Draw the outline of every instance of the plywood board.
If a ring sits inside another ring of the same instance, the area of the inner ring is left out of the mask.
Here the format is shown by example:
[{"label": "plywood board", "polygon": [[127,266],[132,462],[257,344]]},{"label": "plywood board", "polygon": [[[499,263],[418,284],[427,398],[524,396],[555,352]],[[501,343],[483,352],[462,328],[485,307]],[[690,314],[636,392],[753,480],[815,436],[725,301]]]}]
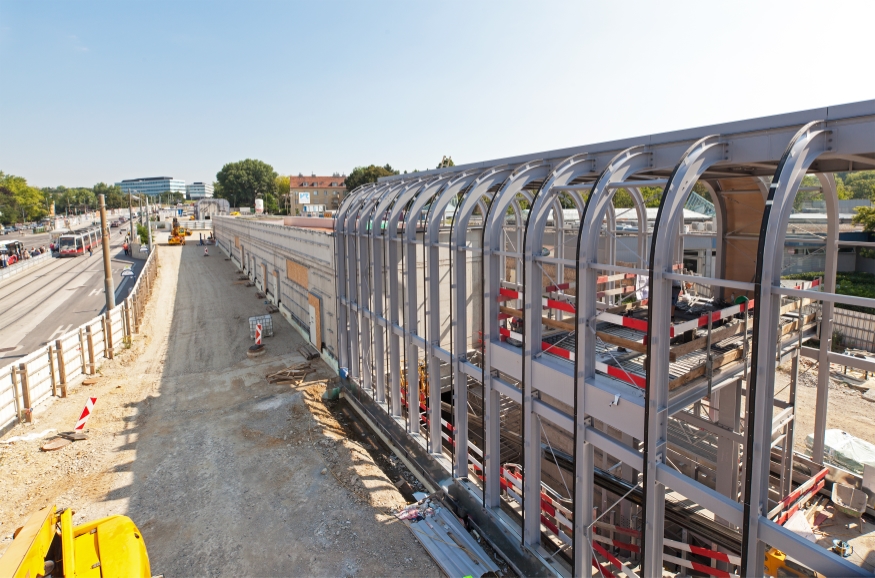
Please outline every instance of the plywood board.
[{"label": "plywood board", "polygon": [[288,279],[306,289],[309,288],[308,273],[308,268],[293,261],[288,259],[286,260],[287,268],[287,277]]},{"label": "plywood board", "polygon": [[235,247],[239,249],[240,248],[240,244],[239,237],[237,236],[234,237],[235,243]]},{"label": "plywood board", "polygon": [[315,311],[316,331],[316,339],[315,343],[317,350],[321,350],[322,337],[321,316],[321,302],[320,298],[309,292],[308,297],[308,301],[309,305],[314,307]]}]

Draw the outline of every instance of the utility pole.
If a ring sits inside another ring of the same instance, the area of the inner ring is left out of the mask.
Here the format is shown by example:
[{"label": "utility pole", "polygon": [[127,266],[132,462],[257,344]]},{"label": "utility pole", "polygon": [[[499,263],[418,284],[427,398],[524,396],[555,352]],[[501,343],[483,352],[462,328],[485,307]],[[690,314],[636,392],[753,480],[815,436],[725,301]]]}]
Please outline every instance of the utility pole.
[{"label": "utility pole", "polygon": [[114,290],[114,285],[110,263],[110,245],[109,228],[107,224],[105,201],[105,196],[101,193],[99,197],[100,217],[102,236],[103,259],[105,278],[105,285],[106,307],[107,314],[115,307]]},{"label": "utility pole", "polygon": [[146,224],[148,235],[148,247],[151,254],[152,248],[152,240],[151,225],[150,221],[151,217],[149,208],[148,195],[145,195],[146,211]]},{"label": "utility pole", "polygon": [[134,228],[135,226],[133,218],[132,203],[132,193],[129,189],[129,210],[130,232],[129,241],[128,246],[131,247],[133,243],[134,237]]}]

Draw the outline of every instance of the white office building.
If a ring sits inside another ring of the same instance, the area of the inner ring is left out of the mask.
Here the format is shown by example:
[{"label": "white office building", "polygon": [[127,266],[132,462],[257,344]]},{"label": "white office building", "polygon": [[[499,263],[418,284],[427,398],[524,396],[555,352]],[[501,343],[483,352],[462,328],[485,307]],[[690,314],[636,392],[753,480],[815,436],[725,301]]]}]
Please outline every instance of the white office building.
[{"label": "white office building", "polygon": [[134,194],[157,195],[170,192],[186,194],[186,185],[184,180],[166,176],[153,177],[124,180],[116,184],[120,187],[123,193],[126,194],[130,192]]},{"label": "white office building", "polygon": [[214,188],[211,183],[195,182],[186,186],[186,190],[187,198],[193,200],[208,198],[212,198],[214,195]]}]

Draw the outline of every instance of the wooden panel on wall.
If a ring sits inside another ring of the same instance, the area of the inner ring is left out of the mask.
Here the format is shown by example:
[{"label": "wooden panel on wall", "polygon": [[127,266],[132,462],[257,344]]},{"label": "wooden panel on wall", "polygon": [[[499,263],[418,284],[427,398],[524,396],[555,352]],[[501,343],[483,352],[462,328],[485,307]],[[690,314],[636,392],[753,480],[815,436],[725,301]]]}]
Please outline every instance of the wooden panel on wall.
[{"label": "wooden panel on wall", "polygon": [[315,311],[316,333],[315,332],[316,340],[315,346],[316,344],[317,349],[321,351],[322,344],[321,317],[321,300],[316,296],[309,292],[308,297],[308,304],[314,307]]},{"label": "wooden panel on wall", "polygon": [[240,248],[240,244],[239,237],[237,236],[234,237],[235,243],[235,247],[239,249]]},{"label": "wooden panel on wall", "polygon": [[287,265],[287,278],[297,284],[305,288],[309,288],[308,279],[308,269],[304,266],[287,259],[286,261]]},{"label": "wooden panel on wall", "polygon": [[[725,210],[725,219],[724,234],[728,234],[731,238],[722,240],[724,259],[724,270],[723,275],[725,279],[752,283],[755,276],[758,247],[758,239],[765,206],[758,179],[754,177],[742,177],[731,179],[719,179],[717,194],[721,196]],[[735,290],[724,290],[726,300],[733,294],[737,296],[744,294],[750,298],[754,297],[752,293]]]}]

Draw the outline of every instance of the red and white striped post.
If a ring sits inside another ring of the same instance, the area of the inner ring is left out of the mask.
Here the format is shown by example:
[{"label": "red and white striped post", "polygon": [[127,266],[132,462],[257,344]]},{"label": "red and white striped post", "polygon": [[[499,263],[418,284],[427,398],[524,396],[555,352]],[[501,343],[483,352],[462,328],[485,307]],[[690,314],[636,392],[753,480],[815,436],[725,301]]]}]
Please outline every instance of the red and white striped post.
[{"label": "red and white striped post", "polygon": [[255,344],[258,345],[262,345],[262,324],[257,322],[256,326],[255,339]]},{"label": "red and white striped post", "polygon": [[74,429],[75,431],[80,432],[84,429],[84,427],[93,412],[93,408],[97,398],[96,397],[92,397],[87,399],[86,404],[80,417]]}]

